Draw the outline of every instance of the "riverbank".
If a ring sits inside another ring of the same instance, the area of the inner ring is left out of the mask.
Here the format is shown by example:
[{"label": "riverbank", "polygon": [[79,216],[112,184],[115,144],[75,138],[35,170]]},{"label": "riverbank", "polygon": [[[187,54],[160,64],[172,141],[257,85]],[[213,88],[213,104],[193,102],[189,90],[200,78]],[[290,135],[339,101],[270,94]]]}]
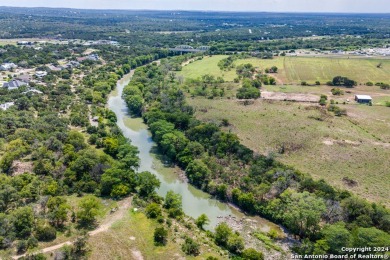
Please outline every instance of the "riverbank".
[{"label": "riverbank", "polygon": [[[139,118],[133,118],[128,114],[128,110],[126,104],[121,96],[124,88],[130,81],[135,71],[130,72],[132,73],[126,75],[118,82],[116,90],[110,94],[108,104],[108,108],[116,114],[117,118],[117,124],[126,138],[130,140],[132,144],[138,148],[139,152],[140,164],[139,171],[148,171],[155,175],[160,181],[161,185],[157,192],[160,196],[165,197],[165,194],[170,190],[181,195],[182,199],[183,210],[185,214],[195,219],[202,214],[206,214],[211,221],[205,228],[212,231],[219,223],[223,222],[231,217],[238,219],[247,219],[251,221],[253,227],[252,231],[262,231],[266,232],[273,230],[282,237],[286,235],[283,230],[279,226],[260,217],[247,216],[243,213],[230,205],[217,200],[213,198],[208,194],[194,187],[186,181],[185,173],[177,168],[164,164],[159,158],[161,157],[157,150],[156,144],[153,141],[147,125]],[[247,245],[260,243],[262,242],[250,235],[244,237]],[[239,229],[244,230],[244,225]],[[233,228],[233,222],[227,222],[231,224]]]}]

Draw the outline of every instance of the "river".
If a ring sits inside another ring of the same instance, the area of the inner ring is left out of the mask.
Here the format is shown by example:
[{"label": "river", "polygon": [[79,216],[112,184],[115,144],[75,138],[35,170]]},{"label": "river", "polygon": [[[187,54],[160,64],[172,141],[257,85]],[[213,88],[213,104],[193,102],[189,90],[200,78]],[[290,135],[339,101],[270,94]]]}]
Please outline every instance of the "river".
[{"label": "river", "polygon": [[223,217],[229,216],[234,216],[238,219],[245,218],[243,217],[252,219],[260,230],[267,232],[272,228],[281,231],[280,227],[260,217],[249,217],[227,204],[214,199],[208,194],[181,180],[174,168],[164,166],[162,162],[156,158],[156,145],[152,140],[151,135],[146,124],[139,118],[130,118],[126,104],[122,98],[122,90],[130,81],[134,71],[124,76],[117,84],[117,88],[111,94],[108,101],[108,107],[117,115],[117,125],[122,131],[125,137],[131,140],[132,144],[137,147],[139,151],[140,163],[139,171],[148,171],[154,174],[160,180],[161,184],[157,192],[161,196],[165,197],[166,192],[170,190],[181,195],[182,197],[183,210],[186,215],[196,218],[202,214],[206,214],[210,220],[210,224],[205,228],[213,229]]}]

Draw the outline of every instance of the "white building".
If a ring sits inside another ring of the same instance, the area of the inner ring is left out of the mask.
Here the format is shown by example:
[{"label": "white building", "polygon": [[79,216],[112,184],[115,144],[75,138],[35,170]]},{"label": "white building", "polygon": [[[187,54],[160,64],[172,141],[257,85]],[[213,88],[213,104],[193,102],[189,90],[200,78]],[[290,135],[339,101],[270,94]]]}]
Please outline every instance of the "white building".
[{"label": "white building", "polygon": [[14,106],[14,102],[6,102],[8,103],[0,104],[0,109],[5,110],[7,110],[9,107]]},{"label": "white building", "polygon": [[45,77],[48,73],[45,71],[36,71],[35,74],[36,77],[41,78]]},{"label": "white building", "polygon": [[0,71],[9,71],[9,70],[17,68],[17,65],[13,63],[2,63],[4,64],[0,65]]}]

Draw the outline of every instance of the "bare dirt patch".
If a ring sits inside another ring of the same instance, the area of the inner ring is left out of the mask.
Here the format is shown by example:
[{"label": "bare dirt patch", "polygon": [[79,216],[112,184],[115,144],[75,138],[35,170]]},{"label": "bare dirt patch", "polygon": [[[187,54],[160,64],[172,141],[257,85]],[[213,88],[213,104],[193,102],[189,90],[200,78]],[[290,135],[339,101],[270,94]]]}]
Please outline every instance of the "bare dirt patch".
[{"label": "bare dirt patch", "polygon": [[266,100],[288,101],[299,102],[307,102],[316,103],[319,101],[319,97],[315,95],[310,94],[294,93],[271,92],[268,91],[262,91],[261,94],[262,98]]},{"label": "bare dirt patch", "polygon": [[33,163],[31,162],[23,162],[18,160],[13,162],[11,168],[13,175],[14,176],[22,174],[28,172],[26,173],[32,172],[33,168]]},{"label": "bare dirt patch", "polygon": [[133,249],[132,252],[132,256],[133,258],[131,259],[138,260],[142,260],[144,259],[141,252],[137,250]]}]

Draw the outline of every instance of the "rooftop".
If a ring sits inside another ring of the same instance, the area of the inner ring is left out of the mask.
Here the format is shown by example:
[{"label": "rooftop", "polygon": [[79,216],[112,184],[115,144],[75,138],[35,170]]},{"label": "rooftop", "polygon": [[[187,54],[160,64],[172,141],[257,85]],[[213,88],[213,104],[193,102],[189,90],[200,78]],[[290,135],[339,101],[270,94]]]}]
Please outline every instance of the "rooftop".
[{"label": "rooftop", "polygon": [[372,100],[371,96],[367,95],[356,95],[357,100],[358,99],[371,100]]}]

